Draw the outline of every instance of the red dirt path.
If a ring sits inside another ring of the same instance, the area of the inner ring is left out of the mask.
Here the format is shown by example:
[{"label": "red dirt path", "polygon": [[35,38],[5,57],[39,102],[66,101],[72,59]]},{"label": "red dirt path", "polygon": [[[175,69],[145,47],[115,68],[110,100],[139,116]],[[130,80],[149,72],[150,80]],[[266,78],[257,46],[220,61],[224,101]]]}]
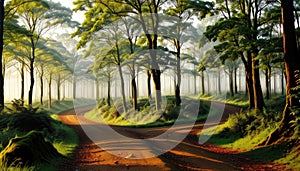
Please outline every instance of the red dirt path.
[{"label": "red dirt path", "polygon": [[[78,120],[83,121],[100,130],[101,126],[97,123],[84,118],[83,114],[93,108],[91,107],[85,107],[87,108],[76,109],[77,115],[76,115],[74,110],[67,111],[60,114],[59,116],[62,122],[75,130],[79,136],[79,145],[74,152],[73,156],[59,166],[59,171],[110,171],[114,170],[119,171],[129,170],[136,171],[143,171],[176,170],[256,170],[288,170],[283,166],[277,165],[273,163],[263,163],[263,162],[247,158],[238,154],[239,152],[221,148],[209,144],[201,145],[197,144],[197,138],[196,134],[202,129],[204,123],[196,123],[186,138],[178,145],[173,149],[157,157],[144,159],[124,158],[113,155],[103,150],[90,140],[81,127]],[[168,127],[150,128],[135,128],[113,127],[119,132],[128,132],[139,137],[141,136],[146,137],[163,133]],[[232,106],[226,105],[222,121],[225,121],[230,113],[238,112],[240,109]]]}]

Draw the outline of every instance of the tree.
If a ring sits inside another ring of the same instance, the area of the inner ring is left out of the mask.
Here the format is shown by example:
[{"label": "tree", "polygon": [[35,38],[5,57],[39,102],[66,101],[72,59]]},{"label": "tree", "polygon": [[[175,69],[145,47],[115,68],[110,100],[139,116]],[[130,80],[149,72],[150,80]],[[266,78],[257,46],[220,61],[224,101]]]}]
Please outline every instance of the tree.
[{"label": "tree", "polygon": [[169,38],[171,41],[176,50],[176,64],[175,77],[176,75],[175,84],[175,92],[176,106],[179,106],[181,103],[180,91],[181,79],[181,70],[180,66],[181,60],[181,53],[184,42],[185,44],[191,37],[192,39],[192,35],[188,33],[186,33],[188,28],[188,27],[192,27],[190,22],[192,15],[193,17],[196,12],[196,14],[200,13],[201,14],[199,18],[204,18],[207,13],[209,13],[212,8],[213,4],[210,2],[197,1],[197,3],[193,1],[187,0],[178,0],[174,1],[171,1],[172,6],[166,10],[166,14],[167,14],[176,18],[172,26],[168,26],[168,28],[167,28],[171,34],[168,34]]},{"label": "tree", "polygon": [[101,1],[86,3],[87,2],[77,1],[75,3],[76,7],[75,10],[88,10],[86,13],[86,19],[82,25],[82,27],[76,31],[73,35],[81,35],[81,40],[78,45],[79,48],[86,44],[86,42],[90,40],[92,34],[97,31],[101,29],[105,24],[113,22],[117,20],[122,16],[126,16],[134,18],[141,26],[144,34],[146,38],[148,46],[148,52],[151,58],[151,74],[153,79],[155,92],[155,98],[156,110],[161,110],[161,86],[160,79],[161,73],[157,59],[158,37],[158,30],[160,21],[159,12],[162,8],[160,7],[168,1],[142,1],[138,0],[128,1]]},{"label": "tree", "polygon": [[266,15],[266,10],[275,7],[279,4],[275,1],[269,1],[251,0],[239,1],[223,0],[218,2],[216,7],[220,12],[222,16],[220,20],[212,26],[208,27],[205,35],[211,40],[219,40],[222,42],[217,51],[220,53],[233,53],[233,56],[238,56],[242,61],[244,65],[246,75],[246,79],[250,108],[261,109],[265,106],[260,83],[259,66],[260,62],[257,58],[261,49],[260,45],[267,41],[262,38],[263,31],[266,23],[271,19],[263,16]]},{"label": "tree", "polygon": [[[32,101],[33,91],[35,81],[34,74],[34,66],[36,55],[36,48],[42,36],[46,33],[52,28],[60,24],[77,24],[71,21],[72,13],[70,9],[62,7],[59,3],[56,3],[48,1],[39,1],[35,2],[29,2],[17,8],[16,12],[20,18],[21,23],[27,28],[30,33],[27,36],[31,44],[31,52],[29,68],[30,76],[30,84],[28,101],[29,105],[32,105]],[[11,4],[17,4],[19,0],[13,0]]]},{"label": "tree", "polygon": [[205,88],[204,84],[205,86],[204,81],[204,72],[206,69],[205,65],[204,64],[203,60],[201,60],[198,67],[198,72],[200,72],[202,87],[201,85],[202,89],[202,95],[206,94],[205,93]]},{"label": "tree", "polygon": [[299,110],[300,104],[299,92],[300,82],[300,66],[298,62],[299,60],[299,52],[297,48],[297,43],[295,33],[294,19],[293,8],[294,10],[293,0],[282,0],[281,2],[283,33],[284,60],[285,65],[286,81],[286,104],[283,113],[282,119],[280,124],[278,128],[273,131],[266,140],[265,144],[270,144],[275,142],[280,139],[281,135],[285,137],[290,136],[289,132],[293,132],[293,126],[290,125],[291,121],[295,119],[295,115],[294,114],[295,110]]},{"label": "tree", "polygon": [[0,109],[2,110],[4,107],[4,80],[2,70],[3,48],[3,40],[4,24],[4,0],[2,0],[0,3]]}]

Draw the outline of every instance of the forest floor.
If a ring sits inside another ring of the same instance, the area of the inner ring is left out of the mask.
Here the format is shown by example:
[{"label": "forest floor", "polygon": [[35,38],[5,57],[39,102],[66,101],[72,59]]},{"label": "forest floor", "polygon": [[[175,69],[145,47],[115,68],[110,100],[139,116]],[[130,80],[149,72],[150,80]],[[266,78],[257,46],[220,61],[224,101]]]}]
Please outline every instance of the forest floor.
[{"label": "forest floor", "polygon": [[[97,142],[93,141],[86,135],[79,123],[83,123],[94,129],[97,133],[101,132],[106,133],[103,124],[88,120],[82,115],[93,108],[91,106],[78,109],[62,112],[59,116],[62,122],[75,130],[79,137],[80,142],[73,155],[59,166],[59,171],[111,171],[115,170],[117,171],[132,170],[140,171],[177,170],[257,170],[288,170],[285,166],[274,163],[268,163],[258,160],[246,157],[240,154],[240,151],[236,151],[222,148],[210,144],[198,145],[197,133],[200,132],[204,124],[203,122],[196,123],[185,139],[174,148],[163,154],[156,157],[140,159],[144,152],[137,147],[123,151],[127,157],[120,157],[112,154],[101,148],[97,145],[105,143],[113,145],[115,143],[119,143],[121,140],[115,140],[115,142]],[[142,138],[152,137],[163,133],[170,127],[142,128],[135,128],[112,126],[111,127],[115,130],[120,133],[131,136],[131,137]],[[229,114],[237,112],[241,109],[228,105],[226,105],[222,120],[224,122],[228,118]],[[181,127],[173,131],[181,132],[185,130],[185,127]],[[150,153],[148,149],[146,153]]]}]

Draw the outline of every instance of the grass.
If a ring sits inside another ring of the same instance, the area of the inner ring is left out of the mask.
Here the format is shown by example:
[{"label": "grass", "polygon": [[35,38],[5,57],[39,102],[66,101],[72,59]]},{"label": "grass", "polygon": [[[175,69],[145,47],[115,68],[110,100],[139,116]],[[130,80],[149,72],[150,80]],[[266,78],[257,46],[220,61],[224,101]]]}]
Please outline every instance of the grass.
[{"label": "grass", "polygon": [[[215,128],[209,128],[203,131],[198,135],[205,136],[211,136],[207,143],[211,143],[224,148],[229,148],[233,150],[238,150],[244,155],[249,157],[266,161],[270,162],[274,162],[288,165],[288,167],[295,169],[300,169],[300,150],[299,139],[297,136],[294,140],[284,141],[277,144],[268,146],[258,146],[271,132],[277,128],[280,122],[281,117],[282,113],[285,103],[285,96],[279,95],[278,96],[274,96],[270,99],[265,101],[267,107],[263,112],[251,111],[245,111],[241,113],[231,114],[228,119],[224,124],[219,125]],[[215,130],[213,134],[211,130]]]},{"label": "grass", "polygon": [[225,94],[217,95],[211,95],[203,94],[205,95],[200,95],[200,99],[202,100],[209,101],[215,101],[220,102],[234,106],[242,108],[245,108],[249,106],[248,98],[247,95],[243,94],[244,93],[239,94],[235,94],[233,97],[229,95],[229,93]]},{"label": "grass", "polygon": [[[93,100],[81,99],[76,100],[74,105],[73,103],[73,100],[69,99],[61,102],[53,101],[51,110],[46,110],[40,109],[36,112],[41,112],[40,116],[34,113],[26,115],[22,114],[27,112],[15,110],[8,114],[7,112],[0,114],[0,151],[5,148],[8,143],[8,141],[16,136],[21,136],[25,135],[28,131],[24,131],[17,129],[15,124],[9,124],[12,123],[16,123],[15,119],[23,117],[33,117],[33,119],[27,119],[30,121],[34,121],[37,116],[41,118],[37,120],[42,122],[49,119],[49,125],[44,127],[46,128],[39,130],[44,132],[46,141],[50,142],[57,150],[61,154],[66,157],[69,157],[78,144],[79,142],[77,134],[69,127],[62,124],[59,119],[56,113],[59,113],[66,110],[72,109],[75,104],[76,107],[81,107],[93,104]],[[54,159],[48,163],[42,163],[32,166],[27,166],[23,167],[17,166],[8,166],[7,164],[3,163],[0,164],[0,170],[31,170],[52,171],[57,169],[58,164],[65,159],[61,158],[59,159]],[[14,105],[12,103],[8,105],[11,109]],[[31,125],[25,123],[22,125]],[[34,106],[38,106],[37,102]],[[47,101],[44,103],[47,104]],[[45,109],[47,108],[44,106]]]},{"label": "grass", "polygon": [[75,100],[71,99],[66,99],[62,101],[53,100],[51,105],[51,109],[48,108],[48,100],[45,100],[43,104],[41,106],[39,102],[34,103],[34,106],[40,107],[51,112],[52,113],[59,113],[64,111],[73,109],[74,107],[81,108],[79,107],[84,107],[86,106],[95,104],[95,100],[91,99],[80,98]]},{"label": "grass", "polygon": [[[138,99],[138,112],[131,109],[126,113],[124,112],[120,114],[118,109],[122,108],[122,103],[118,102],[111,106],[107,105],[105,101],[100,101],[97,107],[90,111],[85,114],[85,118],[86,117],[94,121],[103,122],[112,125],[124,126],[133,127],[150,127],[167,126],[172,125],[176,122],[177,123],[183,123],[188,122],[192,120],[202,121],[207,119],[210,105],[201,101],[196,97],[182,97],[182,102],[181,106],[176,106],[174,103],[175,99],[174,96],[167,96],[167,99],[164,105],[164,110],[162,111],[156,112],[154,105],[150,105],[147,98],[142,98]],[[198,110],[198,114],[194,113]],[[179,115],[181,119],[178,119]]]}]

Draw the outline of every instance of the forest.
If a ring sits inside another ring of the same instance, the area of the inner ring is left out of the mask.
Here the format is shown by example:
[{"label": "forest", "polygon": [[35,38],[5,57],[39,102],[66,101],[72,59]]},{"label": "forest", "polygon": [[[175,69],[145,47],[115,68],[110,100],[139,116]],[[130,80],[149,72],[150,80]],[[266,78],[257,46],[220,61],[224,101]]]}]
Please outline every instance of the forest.
[{"label": "forest", "polygon": [[1,0],[0,8],[0,170],[145,170],[290,170],[300,169],[300,52],[300,0],[294,0],[146,0],[75,0],[68,2],[60,0]]}]

